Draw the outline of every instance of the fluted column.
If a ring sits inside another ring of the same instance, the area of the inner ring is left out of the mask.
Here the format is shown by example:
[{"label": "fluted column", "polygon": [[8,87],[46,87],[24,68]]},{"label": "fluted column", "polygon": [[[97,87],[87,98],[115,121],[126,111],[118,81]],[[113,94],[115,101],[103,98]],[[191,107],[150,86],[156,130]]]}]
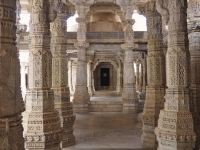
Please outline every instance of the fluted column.
[{"label": "fluted column", "polygon": [[138,5],[140,9],[144,6],[144,12],[143,12],[147,19],[147,29],[148,45],[147,66],[147,82],[148,86],[146,88],[146,99],[142,115],[143,131],[142,138],[142,142],[144,146],[153,147],[157,147],[156,134],[155,136],[154,130],[157,126],[158,119],[160,111],[164,106],[165,81],[165,69],[164,54],[162,50],[162,20],[161,15],[157,12],[156,7],[156,1],[154,0],[148,0],[147,2],[140,5]]},{"label": "fluted column", "polygon": [[[165,0],[167,1],[157,0],[157,9],[162,15],[165,19],[165,22],[168,23],[168,48],[166,56],[166,67],[167,83],[167,87],[165,97],[164,109],[160,111],[158,126],[155,130],[156,135],[158,142],[158,149],[161,150],[165,149],[166,150],[171,149],[169,150],[186,149],[191,150],[195,147],[196,137],[195,132],[198,128],[199,120],[195,111],[193,107],[193,102],[191,98],[189,87],[190,83],[190,73],[189,66],[190,68],[189,57],[190,57],[188,45],[187,24],[186,12],[187,10],[187,0]],[[199,149],[197,146],[195,149]]]},{"label": "fluted column", "polygon": [[70,101],[70,93],[68,83],[68,66],[67,45],[67,23],[66,21],[69,16],[72,15],[69,10],[70,9],[67,5],[61,4],[59,10],[57,17],[53,23],[51,23],[51,41],[52,63],[52,88],[54,92],[54,100],[55,108],[59,113],[61,126],[63,130],[63,138],[61,144],[61,148],[64,148],[75,144],[75,138],[73,134],[73,127],[75,120],[75,116],[73,113],[72,103]]},{"label": "fluted column", "polygon": [[191,70],[191,88],[193,92],[193,99],[195,108],[198,112],[200,116],[200,11],[200,1],[196,0],[190,0],[188,4],[188,17],[189,23],[188,21],[189,37],[189,48],[190,54],[191,60],[190,58]]},{"label": "fluted column", "polygon": [[24,140],[22,135],[23,131],[21,123],[21,119],[20,114],[21,113],[20,106],[20,68],[17,49],[15,41],[16,37],[16,28],[15,24],[16,20],[16,0],[8,0],[6,1],[0,1],[0,9],[4,12],[0,19],[1,24],[0,29],[0,86],[0,141],[0,149],[5,149],[9,150],[13,149],[22,150],[24,149]]},{"label": "fluted column", "polygon": [[30,150],[36,149],[45,150],[60,150],[61,134],[61,130],[58,112],[54,108],[54,93],[51,89],[52,83],[52,56],[50,50],[50,21],[54,21],[55,15],[52,11],[52,4],[45,0],[30,0],[31,25],[30,28],[30,41],[29,64],[29,88],[26,94],[26,110],[23,114],[23,121],[25,144],[25,149]]}]

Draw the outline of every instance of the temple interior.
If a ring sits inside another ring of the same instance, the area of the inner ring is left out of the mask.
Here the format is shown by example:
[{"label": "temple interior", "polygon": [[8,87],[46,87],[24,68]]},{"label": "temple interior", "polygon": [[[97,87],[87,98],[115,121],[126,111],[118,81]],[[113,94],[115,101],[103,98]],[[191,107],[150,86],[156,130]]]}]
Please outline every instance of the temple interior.
[{"label": "temple interior", "polygon": [[0,0],[0,150],[118,150],[200,150],[200,145],[200,9],[200,0],[194,0]]}]

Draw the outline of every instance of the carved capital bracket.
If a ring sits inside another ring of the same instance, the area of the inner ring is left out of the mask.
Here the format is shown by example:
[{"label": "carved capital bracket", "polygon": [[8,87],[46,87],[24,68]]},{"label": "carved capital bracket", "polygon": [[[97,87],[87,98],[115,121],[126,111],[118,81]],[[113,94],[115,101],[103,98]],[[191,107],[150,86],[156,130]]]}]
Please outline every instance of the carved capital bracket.
[{"label": "carved capital bracket", "polygon": [[187,15],[188,19],[188,30],[190,31],[194,30],[198,30],[199,32],[200,28],[200,2],[197,0],[190,0],[188,3],[188,8],[187,13],[188,17]]},{"label": "carved capital bracket", "polygon": [[167,25],[169,21],[169,15],[168,4],[168,0],[157,0],[156,5],[157,10],[161,15],[163,18],[164,23]]},{"label": "carved capital bracket", "polygon": [[74,45],[77,49],[87,49],[89,47],[89,43],[83,42],[77,41],[79,42],[75,42]]},{"label": "carved capital bracket", "polygon": [[136,1],[137,0],[116,0],[116,3],[120,6],[122,11],[124,15],[124,18],[127,20],[132,19],[132,15],[133,13]]}]

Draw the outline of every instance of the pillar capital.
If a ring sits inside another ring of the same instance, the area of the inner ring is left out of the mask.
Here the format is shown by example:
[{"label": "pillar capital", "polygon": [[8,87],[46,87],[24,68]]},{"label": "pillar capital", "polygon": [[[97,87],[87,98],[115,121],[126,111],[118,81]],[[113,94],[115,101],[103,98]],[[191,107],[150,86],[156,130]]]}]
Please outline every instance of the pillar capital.
[{"label": "pillar capital", "polygon": [[89,43],[85,42],[78,42],[80,41],[74,43],[74,44],[77,49],[83,49],[84,50],[88,48],[89,47]]}]

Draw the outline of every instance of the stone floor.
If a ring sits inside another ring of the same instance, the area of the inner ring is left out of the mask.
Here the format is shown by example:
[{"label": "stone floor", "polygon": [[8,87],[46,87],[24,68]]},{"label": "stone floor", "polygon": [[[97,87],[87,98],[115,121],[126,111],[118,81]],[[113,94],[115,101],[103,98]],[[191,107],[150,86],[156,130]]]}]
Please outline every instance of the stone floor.
[{"label": "stone floor", "polygon": [[[130,114],[119,112],[91,112],[88,114],[76,114],[76,121],[74,127],[74,134],[76,138],[76,145],[62,150],[115,150],[113,149],[122,150],[152,150],[154,149],[143,148],[141,142],[142,127],[142,123],[138,121],[138,114]],[[114,91],[97,91],[93,97],[91,97],[91,101],[102,102],[120,102],[122,97]]]},{"label": "stone floor", "polygon": [[119,112],[114,113],[110,112],[94,112],[96,113],[82,114],[76,114],[77,119],[74,126],[75,130],[74,129],[74,134],[76,138],[76,145],[65,149],[63,150],[97,150],[99,149],[104,150],[119,149],[117,150],[131,149],[135,150],[142,149],[141,140],[140,141],[141,136],[141,132],[142,124],[137,119],[137,115],[121,113]]}]

